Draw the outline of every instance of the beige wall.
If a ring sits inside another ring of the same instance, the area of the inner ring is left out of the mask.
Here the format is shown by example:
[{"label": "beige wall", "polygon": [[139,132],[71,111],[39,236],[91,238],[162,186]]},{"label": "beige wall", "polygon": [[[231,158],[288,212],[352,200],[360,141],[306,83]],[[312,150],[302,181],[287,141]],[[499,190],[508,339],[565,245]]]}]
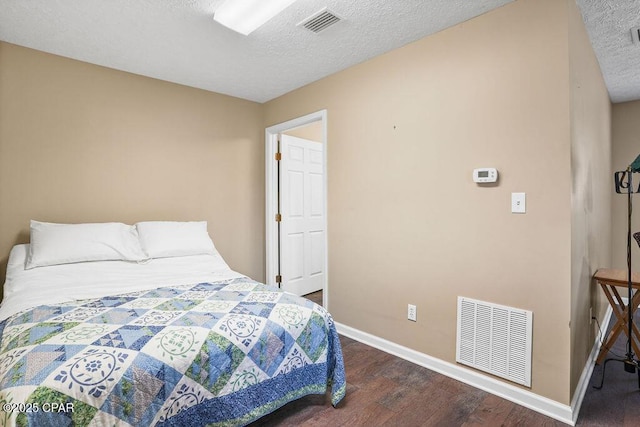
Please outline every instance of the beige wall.
[{"label": "beige wall", "polygon": [[[568,9],[566,3],[553,0],[522,0],[329,77],[266,104],[266,125],[271,125],[321,109],[328,109],[328,216],[330,308],[337,321],[447,361],[455,361],[456,300],[459,295],[531,310],[534,314],[533,372],[532,391],[567,405],[570,399],[571,187],[570,92],[568,58]],[[483,166],[497,167],[501,177],[498,186],[480,187],[472,182],[472,169]],[[510,192],[527,192],[527,214],[510,214]],[[406,320],[407,303],[417,304],[418,322]]]},{"label": "beige wall", "polygon": [[608,305],[604,295],[591,279],[597,269],[611,267],[611,204],[612,200],[611,147],[611,104],[601,72],[584,26],[580,12],[574,1],[568,0],[569,10],[570,71],[571,81],[571,175],[572,183],[571,194],[572,208],[571,231],[572,274],[571,287],[571,390],[575,391],[592,346],[596,338],[596,322],[591,323],[590,309],[602,320]]},{"label": "beige wall", "polygon": [[[612,132],[613,146],[612,163],[613,171],[625,170],[640,153],[640,101],[613,104],[612,123]],[[612,238],[613,268],[627,269],[627,199],[625,195],[614,193],[613,178],[612,177],[610,189],[613,194],[612,209]],[[640,231],[640,197],[637,195],[633,197],[632,233]],[[632,241],[632,267],[634,271],[640,271],[640,250],[634,241]],[[635,189],[640,183],[640,174],[634,174]]]},{"label": "beige wall", "polygon": [[283,132],[288,135],[297,137],[317,142],[322,142],[323,138],[323,127],[321,121],[317,121],[307,125],[302,126]]},{"label": "beige wall", "polygon": [[264,190],[263,107],[259,104],[116,71],[0,42],[0,255],[3,278],[7,253],[13,244],[28,241],[29,219],[60,222],[118,221],[130,223],[142,220],[208,220],[210,232],[218,248],[232,267],[259,280],[264,280]]}]

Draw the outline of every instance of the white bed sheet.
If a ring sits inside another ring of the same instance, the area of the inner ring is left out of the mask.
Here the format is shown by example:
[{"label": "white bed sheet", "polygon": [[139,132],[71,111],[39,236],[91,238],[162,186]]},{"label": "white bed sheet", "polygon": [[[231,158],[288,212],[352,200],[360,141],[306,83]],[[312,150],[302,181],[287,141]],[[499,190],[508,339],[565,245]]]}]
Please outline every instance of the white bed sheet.
[{"label": "white bed sheet", "polygon": [[40,305],[92,298],[150,289],[158,287],[206,282],[212,282],[245,276],[230,269],[219,254],[153,259],[145,263],[118,261],[100,261],[42,267],[26,270],[25,264],[29,248],[29,244],[15,245],[10,252],[4,289],[4,297],[0,307],[0,321],[23,310]]}]

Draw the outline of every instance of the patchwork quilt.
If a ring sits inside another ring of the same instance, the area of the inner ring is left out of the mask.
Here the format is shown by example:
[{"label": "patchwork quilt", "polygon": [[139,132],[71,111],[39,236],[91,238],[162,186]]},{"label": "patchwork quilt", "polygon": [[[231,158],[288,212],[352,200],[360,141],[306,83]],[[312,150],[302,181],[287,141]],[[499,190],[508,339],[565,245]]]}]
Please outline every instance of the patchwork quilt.
[{"label": "patchwork quilt", "polygon": [[346,386],[341,348],[332,318],[323,308],[307,300],[245,278],[220,282],[170,287],[87,300],[41,306],[21,312],[0,323],[0,426],[61,426],[115,425],[124,426],[165,426],[244,425],[306,394],[325,394],[330,387],[331,402],[335,406],[344,396]]}]

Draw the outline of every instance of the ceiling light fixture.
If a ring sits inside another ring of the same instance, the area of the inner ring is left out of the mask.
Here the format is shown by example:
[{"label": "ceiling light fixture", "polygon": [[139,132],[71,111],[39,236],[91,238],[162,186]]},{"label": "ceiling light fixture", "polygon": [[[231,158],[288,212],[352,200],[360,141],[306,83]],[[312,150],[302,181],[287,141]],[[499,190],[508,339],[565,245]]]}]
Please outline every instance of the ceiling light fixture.
[{"label": "ceiling light fixture", "polygon": [[244,35],[248,35],[296,1],[296,0],[227,0],[214,12],[214,20],[223,25],[235,31]]}]

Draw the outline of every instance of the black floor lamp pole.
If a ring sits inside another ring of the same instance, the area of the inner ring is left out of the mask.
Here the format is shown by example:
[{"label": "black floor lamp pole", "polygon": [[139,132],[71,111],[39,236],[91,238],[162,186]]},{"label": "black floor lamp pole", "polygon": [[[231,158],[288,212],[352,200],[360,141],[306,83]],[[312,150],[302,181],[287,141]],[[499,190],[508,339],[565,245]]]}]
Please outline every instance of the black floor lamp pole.
[{"label": "black floor lamp pole", "polygon": [[[632,338],[633,340],[633,316],[635,309],[633,294],[631,244],[632,207],[633,181],[632,177],[634,172],[640,172],[640,156],[639,155],[629,167],[624,171],[615,172],[615,177],[616,193],[622,194],[624,189],[626,190],[628,206],[627,213],[627,275],[628,279],[627,284],[628,291],[627,314],[628,339],[627,340],[627,351],[624,359],[612,358],[605,360],[603,367],[602,377],[599,386],[593,386],[597,389],[601,389],[603,385],[606,366],[609,361],[617,361],[624,362],[624,368],[626,372],[633,373],[638,373],[638,386],[640,389],[640,365],[633,351]],[[634,236],[640,246],[640,233],[635,233]]]},{"label": "black floor lamp pole", "polygon": [[[627,351],[625,363],[625,370],[631,373],[635,373],[638,364],[635,358],[632,345],[633,321],[633,312],[635,308],[633,302],[632,274],[631,245],[631,232],[632,210],[632,200],[633,184],[631,166],[629,166],[626,171],[628,175],[627,199],[628,203],[628,212],[627,248],[628,288],[628,300],[627,304],[628,318],[628,330]],[[639,372],[639,388],[640,386],[640,370]]]}]

